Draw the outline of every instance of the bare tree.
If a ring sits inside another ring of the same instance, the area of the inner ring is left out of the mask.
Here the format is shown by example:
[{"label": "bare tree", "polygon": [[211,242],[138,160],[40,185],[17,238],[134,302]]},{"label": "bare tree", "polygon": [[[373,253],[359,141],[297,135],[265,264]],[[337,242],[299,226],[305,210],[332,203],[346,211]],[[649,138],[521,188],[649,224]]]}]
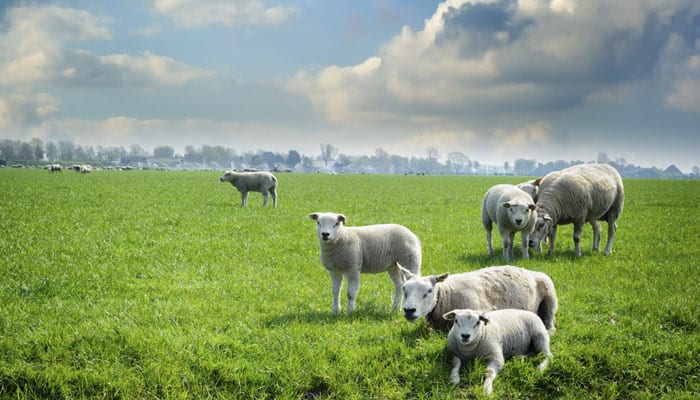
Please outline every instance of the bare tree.
[{"label": "bare tree", "polygon": [[334,146],[330,144],[324,144],[322,142],[320,146],[321,150],[321,157],[327,167],[329,161],[332,161],[335,157],[338,151],[338,149]]}]

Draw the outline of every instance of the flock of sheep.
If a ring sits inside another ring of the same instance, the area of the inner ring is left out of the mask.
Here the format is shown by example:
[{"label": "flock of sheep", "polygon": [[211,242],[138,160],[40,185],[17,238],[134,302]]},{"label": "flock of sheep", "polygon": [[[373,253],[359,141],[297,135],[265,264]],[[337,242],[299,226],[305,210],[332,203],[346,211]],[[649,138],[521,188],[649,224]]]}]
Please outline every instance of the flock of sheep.
[{"label": "flock of sheep", "polygon": [[[452,355],[451,383],[458,384],[461,363],[477,358],[483,359],[486,364],[483,386],[485,392],[491,395],[493,381],[509,357],[538,353],[545,355],[538,370],[546,369],[552,354],[549,347],[550,337],[555,331],[555,316],[559,305],[553,280],[544,273],[508,265],[488,267],[465,273],[420,276],[422,257],[420,239],[406,227],[396,224],[383,224],[363,226],[346,226],[346,215],[328,212],[313,212],[308,217],[316,222],[321,262],[331,278],[333,313],[340,313],[340,294],[343,276],[346,280],[347,314],[354,310],[360,282],[360,274],[387,272],[394,284],[393,308],[397,310],[402,304],[405,320],[416,321],[422,317],[435,329],[448,330],[447,347]],[[521,235],[522,257],[527,259],[529,246],[541,251],[541,241],[549,241],[549,254],[553,253],[557,225],[574,224],[574,253],[580,257],[580,239],[582,227],[588,222],[593,226],[593,251],[599,250],[601,220],[608,223],[608,237],[604,255],[610,254],[618,220],[623,208],[624,190],[620,175],[614,168],[603,164],[581,164],[548,174],[544,178],[516,185],[496,185],[488,190],[483,198],[481,218],[485,229],[488,254],[494,254],[491,240],[493,223],[497,226],[503,242],[503,258],[507,261],[514,258],[514,236],[518,231]],[[244,207],[248,192],[254,191],[263,193],[265,207],[270,192],[276,207],[278,180],[269,172],[242,173],[230,171],[221,176],[221,182],[229,182],[240,191]]]}]

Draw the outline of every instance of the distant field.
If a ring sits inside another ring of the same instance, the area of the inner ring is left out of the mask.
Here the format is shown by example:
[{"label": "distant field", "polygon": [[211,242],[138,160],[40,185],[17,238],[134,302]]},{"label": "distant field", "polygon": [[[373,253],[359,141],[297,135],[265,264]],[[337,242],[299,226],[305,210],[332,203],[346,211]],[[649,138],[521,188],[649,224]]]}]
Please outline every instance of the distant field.
[{"label": "distant field", "polygon": [[[423,273],[461,272],[500,263],[500,235],[494,234],[495,256],[489,259],[479,216],[481,196],[492,184],[522,182],[518,177],[408,176],[279,174],[279,208],[261,208],[262,196],[251,192],[247,209],[239,207],[240,195],[215,172],[103,171],[82,175],[67,171],[52,174],[42,170],[0,169],[0,398],[141,398],[370,399],[483,398],[480,385],[484,365],[480,363],[468,364],[457,387],[449,384],[450,367],[443,333],[427,330],[422,322],[411,324],[390,309],[392,286],[387,274],[363,275],[355,313],[351,317],[331,315],[330,281],[319,260],[315,226],[306,214],[316,211],[343,212],[351,225],[394,222],[406,225],[422,239],[424,255]],[[537,359],[510,360],[494,383],[494,395],[499,398],[690,399],[700,396],[700,181],[625,180],[626,201],[611,257],[591,252],[591,228],[586,226],[582,240],[583,257],[574,259],[570,225],[559,229],[555,256],[535,254],[528,260],[520,260],[518,244],[514,264],[548,273],[557,287],[560,303],[551,367],[542,374],[536,372]]]}]

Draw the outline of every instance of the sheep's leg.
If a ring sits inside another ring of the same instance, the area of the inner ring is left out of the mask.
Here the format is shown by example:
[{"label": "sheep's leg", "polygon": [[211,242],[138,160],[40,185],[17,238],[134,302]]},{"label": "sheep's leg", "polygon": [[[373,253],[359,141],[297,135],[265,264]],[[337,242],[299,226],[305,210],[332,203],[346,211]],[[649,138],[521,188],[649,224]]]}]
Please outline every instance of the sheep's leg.
[{"label": "sheep's leg", "polygon": [[355,303],[359,289],[360,283],[360,275],[359,271],[355,273],[349,273],[347,276],[347,297],[348,301],[347,308],[347,314],[351,314],[355,307]]},{"label": "sheep's leg", "polygon": [[248,193],[247,191],[241,191],[242,203],[241,207],[242,206],[243,207],[247,205]]},{"label": "sheep's leg", "polygon": [[601,234],[600,225],[599,221],[595,220],[590,222],[592,227],[593,233],[593,241],[592,250],[594,251],[598,251],[599,249]]},{"label": "sheep's leg", "polygon": [[509,233],[509,259],[514,259],[514,247],[515,231],[513,231]]},{"label": "sheep's leg", "polygon": [[328,271],[331,279],[332,299],[332,312],[336,314],[340,312],[340,294],[342,283],[343,276],[341,273],[330,271]]},{"label": "sheep's leg", "polygon": [[273,207],[275,207],[276,209],[277,201],[277,194],[275,189],[272,189],[270,192],[272,196],[273,202]]},{"label": "sheep's leg", "polygon": [[606,246],[604,251],[604,255],[609,255],[612,251],[612,245],[616,230],[617,226],[615,221],[610,222],[609,220],[608,225],[608,236]]},{"label": "sheep's leg", "polygon": [[400,307],[402,300],[402,288],[404,281],[400,270],[396,264],[390,268],[387,271],[393,283],[395,288],[392,305],[392,310],[395,310]]},{"label": "sheep's leg", "polygon": [[488,255],[491,256],[493,255],[492,238],[492,231],[493,223],[489,221],[490,222],[485,222],[483,223],[486,233],[486,238]]},{"label": "sheep's leg", "polygon": [[263,199],[263,207],[266,207],[268,203],[268,191],[264,190],[260,193],[262,193]]},{"label": "sheep's leg", "polygon": [[546,332],[542,334],[540,334],[533,338],[534,345],[534,349],[538,352],[543,353],[545,358],[538,366],[537,369],[542,372],[549,365],[549,361],[552,356],[549,346],[549,336]]},{"label": "sheep's leg", "polygon": [[553,225],[549,234],[549,246],[548,255],[552,255],[554,251],[556,234],[557,230],[557,225]]},{"label": "sheep's leg", "polygon": [[483,389],[487,395],[491,395],[493,390],[492,386],[495,379],[498,373],[502,370],[504,361],[502,354],[496,357],[488,363],[484,376]]},{"label": "sheep's leg", "polygon": [[574,248],[574,252],[576,256],[581,256],[580,243],[581,236],[584,223],[576,222],[574,223],[573,234]]},{"label": "sheep's leg", "polygon": [[522,233],[521,231],[521,248],[522,256],[525,260],[529,258],[529,235],[523,231]]},{"label": "sheep's leg", "polygon": [[457,384],[460,382],[459,371],[461,367],[462,362],[460,358],[456,356],[453,356],[452,361],[452,368],[450,378],[451,383],[453,384]]},{"label": "sheep's leg", "polygon": [[502,237],[503,251],[503,259],[505,260],[509,260],[512,253],[512,241],[513,235],[510,235],[514,232],[511,232],[503,231],[499,229],[499,233],[500,233]]}]

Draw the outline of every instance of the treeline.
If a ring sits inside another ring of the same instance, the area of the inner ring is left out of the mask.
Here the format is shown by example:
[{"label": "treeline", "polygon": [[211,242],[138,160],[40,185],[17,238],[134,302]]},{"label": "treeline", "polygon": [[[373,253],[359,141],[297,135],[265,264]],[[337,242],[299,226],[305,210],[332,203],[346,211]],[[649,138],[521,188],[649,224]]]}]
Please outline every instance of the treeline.
[{"label": "treeline", "polygon": [[517,159],[512,162],[507,161],[500,165],[489,165],[471,159],[461,151],[448,152],[445,163],[439,161],[439,152],[433,147],[426,148],[426,157],[408,157],[391,154],[378,147],[373,155],[354,155],[338,154],[338,149],[329,144],[321,144],[319,154],[310,156],[301,154],[295,150],[289,150],[286,154],[260,150],[256,152],[247,151],[240,153],[233,149],[222,146],[186,146],[183,154],[179,154],[169,145],[155,147],[151,153],[135,143],[128,148],[121,146],[82,146],[69,141],[45,142],[36,137],[27,141],[4,139],[0,141],[0,164],[20,163],[31,164],[41,164],[58,162],[73,163],[87,163],[106,166],[123,166],[194,169],[207,168],[243,168],[289,170],[304,172],[369,173],[400,174],[459,174],[543,176],[552,171],[560,170],[569,166],[586,162],[606,163],[615,167],[623,176],[646,178],[700,178],[700,169],[695,165],[691,174],[685,174],[672,165],[664,170],[642,167],[629,163],[623,158],[611,159],[602,151],[595,160],[560,160],[541,163],[534,159]]}]

